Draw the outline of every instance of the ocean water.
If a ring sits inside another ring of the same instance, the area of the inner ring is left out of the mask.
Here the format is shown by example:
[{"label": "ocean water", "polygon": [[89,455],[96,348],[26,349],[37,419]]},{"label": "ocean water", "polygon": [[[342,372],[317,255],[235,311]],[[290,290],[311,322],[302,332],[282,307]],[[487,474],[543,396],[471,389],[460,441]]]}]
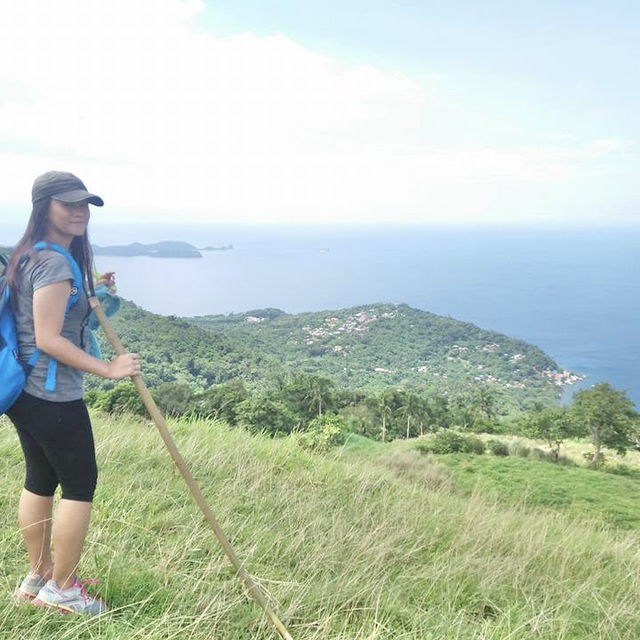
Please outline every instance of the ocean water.
[{"label": "ocean water", "polygon": [[[204,252],[202,259],[175,259],[96,257],[99,270],[116,270],[120,294],[142,307],[158,313],[187,316],[239,312],[273,306],[289,313],[326,310],[378,302],[405,303],[417,308],[471,322],[536,344],[552,356],[561,366],[587,375],[582,387],[604,380],[627,392],[640,408],[640,270],[637,256],[640,239],[640,227],[620,229],[377,226],[353,227],[181,226],[113,226],[97,223],[92,229],[92,240],[100,245],[180,239],[198,246],[234,244],[231,251]],[[0,244],[15,240],[8,225],[0,226]],[[579,384],[564,394],[568,400]]]}]

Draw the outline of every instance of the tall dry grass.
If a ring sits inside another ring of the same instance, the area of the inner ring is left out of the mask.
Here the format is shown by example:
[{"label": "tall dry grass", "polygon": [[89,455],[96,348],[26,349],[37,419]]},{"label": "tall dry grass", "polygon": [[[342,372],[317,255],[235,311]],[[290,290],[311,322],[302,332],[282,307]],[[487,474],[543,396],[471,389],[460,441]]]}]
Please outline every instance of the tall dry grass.
[{"label": "tall dry grass", "polygon": [[[504,506],[475,493],[470,499],[456,491],[448,473],[431,460],[406,452],[381,464],[363,455],[342,458],[320,457],[300,450],[292,439],[273,440],[203,420],[170,423],[176,441],[240,558],[259,582],[295,640],[472,639],[529,640],[625,639],[640,638],[640,535],[608,529],[557,514]],[[13,603],[11,592],[27,569],[15,517],[23,470],[17,439],[9,424],[0,425],[0,555],[3,567],[0,594],[0,629],[3,638],[54,639],[256,639],[277,637],[257,605],[249,598],[196,507],[152,426],[130,418],[118,420],[97,413],[94,422],[101,471],[93,519],[81,568],[81,575],[100,578],[99,592],[111,605],[110,613],[96,619],[60,615]]]}]

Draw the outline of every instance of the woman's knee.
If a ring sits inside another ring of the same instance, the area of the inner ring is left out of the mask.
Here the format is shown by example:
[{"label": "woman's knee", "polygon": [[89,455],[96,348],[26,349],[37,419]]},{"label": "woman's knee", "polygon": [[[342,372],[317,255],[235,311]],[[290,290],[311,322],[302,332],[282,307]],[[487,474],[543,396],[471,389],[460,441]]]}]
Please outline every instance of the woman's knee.
[{"label": "woman's knee", "polygon": [[30,492],[43,497],[52,497],[55,493],[58,484],[56,479],[43,480],[42,478],[35,478],[27,474],[24,485],[24,488]]},{"label": "woman's knee", "polygon": [[82,473],[73,478],[67,478],[61,482],[62,492],[62,498],[65,499],[87,502],[92,502],[93,500],[97,484],[98,472],[97,467],[94,463],[89,469],[85,469]]},{"label": "woman's knee", "polygon": [[25,463],[26,468],[24,488],[35,494],[48,497],[53,496],[58,485],[58,479],[56,473],[43,456],[30,455],[25,449]]}]

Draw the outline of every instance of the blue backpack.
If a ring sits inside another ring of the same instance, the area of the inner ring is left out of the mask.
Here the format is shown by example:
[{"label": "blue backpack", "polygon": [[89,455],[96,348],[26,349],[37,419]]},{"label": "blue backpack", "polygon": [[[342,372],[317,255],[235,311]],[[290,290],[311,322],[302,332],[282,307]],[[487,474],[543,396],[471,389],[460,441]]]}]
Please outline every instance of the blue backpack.
[{"label": "blue backpack", "polygon": [[[28,376],[42,354],[41,349],[36,349],[26,364],[22,363],[19,358],[16,323],[10,298],[11,294],[10,287],[5,283],[4,273],[0,278],[0,415],[6,412],[18,398],[26,382]],[[65,319],[77,301],[83,286],[83,278],[79,267],[71,255],[60,245],[43,241],[35,244],[33,248],[36,252],[45,249],[56,251],[66,257],[72,270],[73,276],[71,292],[65,312]],[[49,362],[45,387],[46,391],[55,391],[58,362],[52,357]],[[1,261],[6,268],[7,261],[0,256]],[[29,260],[25,255],[23,261]]]}]

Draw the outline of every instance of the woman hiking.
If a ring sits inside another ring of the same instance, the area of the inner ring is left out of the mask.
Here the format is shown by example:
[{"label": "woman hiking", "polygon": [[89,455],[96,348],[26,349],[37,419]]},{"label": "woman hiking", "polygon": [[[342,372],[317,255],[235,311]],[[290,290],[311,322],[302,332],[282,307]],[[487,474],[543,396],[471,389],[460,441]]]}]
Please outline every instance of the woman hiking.
[{"label": "woman hiking", "polygon": [[[118,356],[107,362],[87,354],[89,306],[85,286],[93,296],[92,253],[88,237],[89,205],[103,206],[103,199],[88,192],[82,181],[71,173],[50,171],[35,179],[32,191],[33,207],[26,231],[13,252],[6,273],[6,281],[11,290],[18,333],[20,361],[32,364],[34,352],[42,352],[27,378],[23,392],[7,413],[17,431],[25,458],[26,479],[19,503],[18,520],[29,558],[30,570],[16,591],[18,597],[32,599],[36,605],[52,607],[62,611],[96,614],[106,611],[105,602],[87,593],[76,573],[89,523],[97,477],[94,443],[89,415],[83,400],[83,371],[111,379],[120,379],[140,373],[139,357],[131,353]],[[53,496],[58,485],[63,490],[52,521]],[[113,274],[107,274],[100,282],[113,286]],[[34,251],[34,245],[43,241],[49,243]],[[69,299],[77,295],[77,301],[68,309]],[[82,286],[72,286],[79,278]],[[52,537],[55,559],[51,554]]]}]

